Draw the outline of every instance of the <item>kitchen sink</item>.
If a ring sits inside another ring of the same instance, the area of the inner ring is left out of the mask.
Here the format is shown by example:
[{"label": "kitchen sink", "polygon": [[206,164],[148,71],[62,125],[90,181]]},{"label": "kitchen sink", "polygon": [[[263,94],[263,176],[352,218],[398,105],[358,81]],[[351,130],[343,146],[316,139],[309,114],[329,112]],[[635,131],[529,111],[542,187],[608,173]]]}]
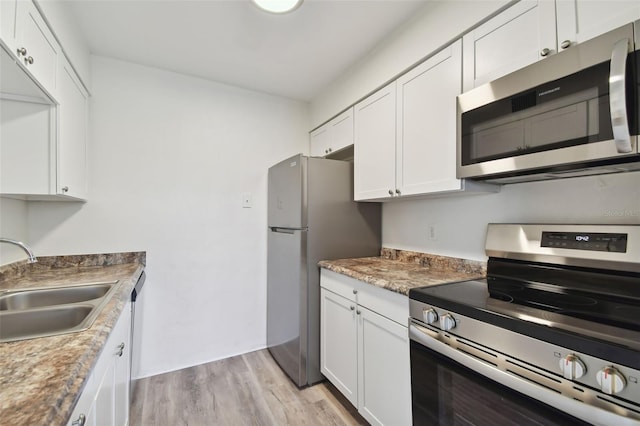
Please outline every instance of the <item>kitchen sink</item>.
[{"label": "kitchen sink", "polygon": [[33,290],[26,290],[13,292],[0,296],[0,311],[7,310],[17,310],[82,302],[102,298],[113,288],[116,282],[98,283],[94,284]]},{"label": "kitchen sink", "polygon": [[7,291],[0,294],[0,342],[6,342],[43,337],[82,331],[90,328],[98,314],[114,292],[118,281],[96,283],[80,284],[70,286],[15,290]]}]

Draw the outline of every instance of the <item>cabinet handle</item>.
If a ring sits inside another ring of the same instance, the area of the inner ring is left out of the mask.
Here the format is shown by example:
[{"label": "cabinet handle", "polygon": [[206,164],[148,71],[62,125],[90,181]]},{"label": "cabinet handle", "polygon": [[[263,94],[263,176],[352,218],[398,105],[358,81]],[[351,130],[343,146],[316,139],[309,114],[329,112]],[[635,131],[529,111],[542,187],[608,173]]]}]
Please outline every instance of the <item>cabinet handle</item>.
[{"label": "cabinet handle", "polygon": [[28,56],[30,57],[25,58],[25,63],[32,64],[34,63],[34,60],[32,56]]},{"label": "cabinet handle", "polygon": [[17,51],[18,56],[25,56],[27,53],[27,51],[25,47],[20,47],[22,48],[18,48]]},{"label": "cabinet handle", "polygon": [[571,46],[571,40],[564,40],[565,41],[562,41],[561,46],[564,50],[565,49]]},{"label": "cabinet handle", "polygon": [[80,414],[77,420],[72,421],[72,426],[84,426],[86,421],[86,417],[84,414]]},{"label": "cabinet handle", "polygon": [[395,192],[398,196],[401,195],[401,191],[398,189],[396,189]]},{"label": "cabinet handle", "polygon": [[352,290],[353,294],[357,294],[358,291],[355,289]]},{"label": "cabinet handle", "polygon": [[120,358],[123,354],[123,352],[125,347],[125,343],[123,341],[118,347],[119,350],[118,355]]},{"label": "cabinet handle", "polygon": [[388,191],[389,195],[393,196],[394,193],[393,190],[389,189],[391,190]]},{"label": "cabinet handle", "polygon": [[329,150],[327,149],[325,149],[325,154],[328,154],[329,152]]},{"label": "cabinet handle", "polygon": [[65,193],[69,191],[69,190],[68,186],[65,186],[61,188],[62,192]]},{"label": "cabinet handle", "polygon": [[357,310],[356,313],[357,315],[361,315],[361,311],[359,310]]},{"label": "cabinet handle", "polygon": [[355,310],[355,306],[351,305],[350,308],[351,311]]},{"label": "cabinet handle", "polygon": [[328,151],[329,153],[332,152],[332,148],[329,148]]},{"label": "cabinet handle", "polygon": [[540,56],[544,57],[548,56],[551,52],[552,51],[548,48],[543,48],[540,52]]}]

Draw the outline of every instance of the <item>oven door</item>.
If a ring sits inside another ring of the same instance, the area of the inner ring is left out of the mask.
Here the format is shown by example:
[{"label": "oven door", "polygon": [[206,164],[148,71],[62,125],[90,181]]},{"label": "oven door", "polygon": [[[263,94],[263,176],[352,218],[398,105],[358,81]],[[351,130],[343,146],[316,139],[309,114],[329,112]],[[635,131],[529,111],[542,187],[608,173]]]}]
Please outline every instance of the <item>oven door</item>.
[{"label": "oven door", "polygon": [[410,336],[411,380],[413,420],[413,425],[511,425],[515,426],[536,425],[583,425],[590,424],[568,414],[567,412],[579,413],[595,424],[639,424],[630,419],[626,419],[562,396],[553,391],[504,372],[485,362],[452,348],[434,337],[436,333],[411,319],[409,331]]}]

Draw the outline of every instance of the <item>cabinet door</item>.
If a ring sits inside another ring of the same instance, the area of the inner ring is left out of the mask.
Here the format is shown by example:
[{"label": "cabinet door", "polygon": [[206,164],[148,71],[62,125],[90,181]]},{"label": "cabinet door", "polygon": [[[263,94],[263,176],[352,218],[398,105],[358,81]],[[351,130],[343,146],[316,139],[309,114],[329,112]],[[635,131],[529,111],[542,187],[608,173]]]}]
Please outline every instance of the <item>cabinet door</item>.
[{"label": "cabinet door", "polygon": [[355,134],[354,147],[354,196],[356,201],[381,198],[393,196],[395,192],[395,176],[396,102],[396,83],[393,82],[355,106],[354,119]]},{"label": "cabinet door", "polygon": [[2,0],[0,3],[0,37],[5,44],[9,47],[13,55],[16,55],[15,35],[17,0]]},{"label": "cabinet door", "polygon": [[87,154],[86,150],[87,132],[87,94],[74,71],[66,60],[61,58],[59,85],[59,93],[60,103],[58,107],[59,131],[58,148],[57,193],[83,199],[87,197]]},{"label": "cabinet door", "polygon": [[353,107],[334,118],[330,123],[331,129],[331,142],[329,147],[330,153],[338,151],[351,145],[354,143],[354,126]]},{"label": "cabinet door", "polygon": [[326,124],[310,133],[310,156],[315,157],[323,157],[328,154],[328,150],[330,145],[330,126],[328,122]]},{"label": "cabinet door", "polygon": [[640,19],[640,1],[636,0],[556,0],[557,27],[560,49],[566,48],[573,44],[580,43],[630,22]]},{"label": "cabinet door", "polygon": [[356,306],[354,302],[321,287],[321,371],[327,378],[353,405],[357,407],[358,399],[357,395],[358,379],[357,352],[358,348],[356,314]]},{"label": "cabinet door", "polygon": [[130,391],[129,385],[130,381],[131,349],[131,341],[130,337],[131,323],[131,304],[128,303],[122,313],[117,325],[116,336],[118,337],[113,341],[116,345],[114,376],[114,418],[116,426],[127,426],[129,421]]},{"label": "cabinet door", "polygon": [[554,2],[546,0],[533,1],[529,0],[522,0],[467,34],[463,38],[464,60],[464,70],[463,89],[466,91],[514,71],[532,63],[544,57],[546,48],[546,57],[557,52],[555,12]]},{"label": "cabinet door", "polygon": [[411,408],[410,362],[408,329],[399,324],[363,307],[358,306],[358,367],[359,371],[358,398],[358,406],[360,414],[373,425],[410,425],[412,421]]},{"label": "cabinet door", "polygon": [[397,84],[398,107],[397,124],[397,164],[396,181],[402,195],[422,194],[444,191],[458,190],[462,187],[460,180],[456,179],[456,96],[461,93],[462,55],[462,41],[457,41],[420,65],[398,79]]},{"label": "cabinet door", "polygon": [[19,55],[22,61],[35,77],[42,86],[54,95],[57,93],[56,85],[57,62],[60,49],[52,33],[32,1],[19,1],[17,6],[16,37],[18,48],[24,48],[26,53]]}]

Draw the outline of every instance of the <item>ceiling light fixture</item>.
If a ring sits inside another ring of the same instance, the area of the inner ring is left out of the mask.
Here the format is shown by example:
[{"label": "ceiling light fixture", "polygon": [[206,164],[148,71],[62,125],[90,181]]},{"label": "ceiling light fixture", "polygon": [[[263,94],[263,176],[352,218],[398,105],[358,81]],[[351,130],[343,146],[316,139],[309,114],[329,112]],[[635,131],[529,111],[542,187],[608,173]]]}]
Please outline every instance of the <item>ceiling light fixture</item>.
[{"label": "ceiling light fixture", "polygon": [[252,0],[258,7],[266,11],[277,14],[290,12],[298,8],[302,4],[303,0]]}]

